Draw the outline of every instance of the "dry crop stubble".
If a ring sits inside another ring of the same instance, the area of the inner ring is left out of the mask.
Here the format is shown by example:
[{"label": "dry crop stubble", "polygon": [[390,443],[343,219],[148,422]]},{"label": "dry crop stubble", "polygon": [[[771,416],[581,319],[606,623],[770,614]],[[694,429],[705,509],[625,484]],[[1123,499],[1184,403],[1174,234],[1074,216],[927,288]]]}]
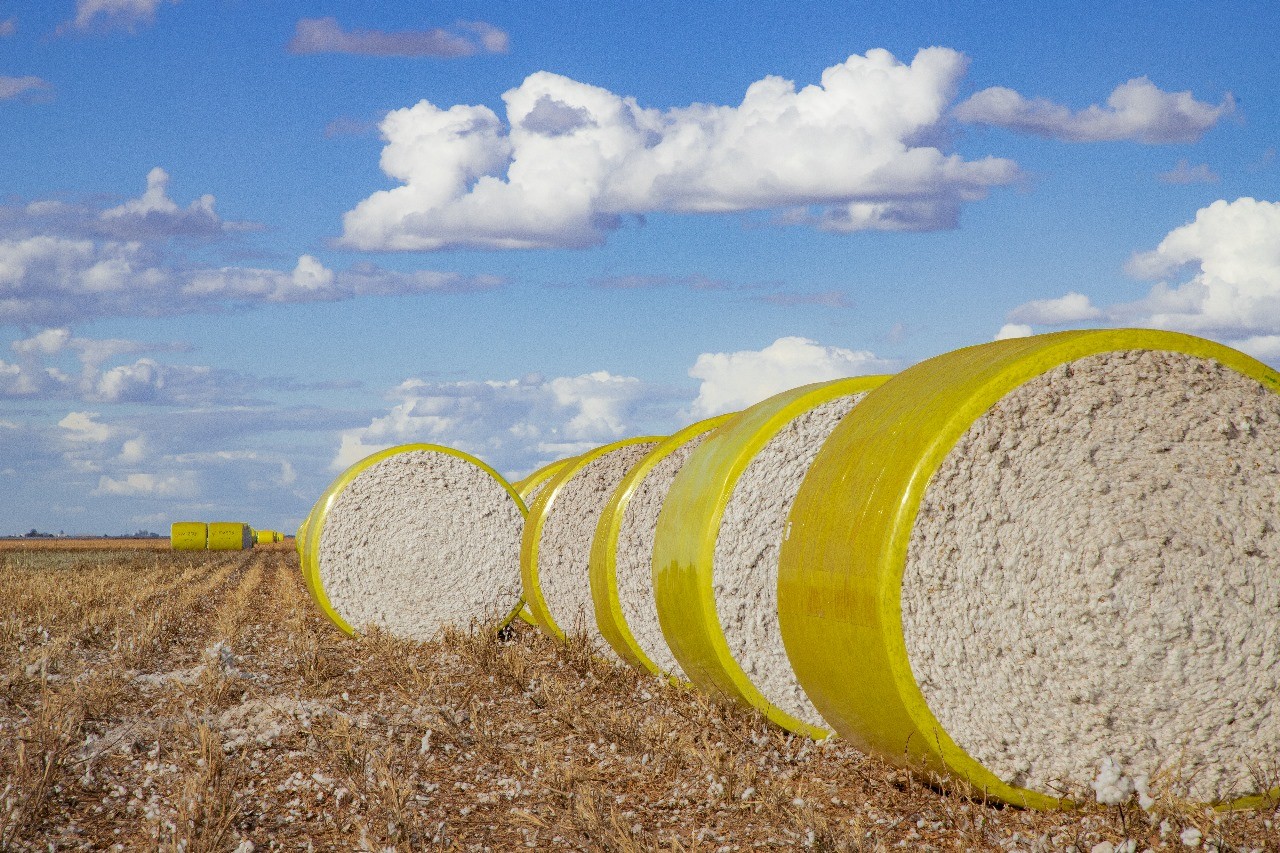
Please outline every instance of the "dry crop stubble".
[{"label": "dry crop stubble", "polygon": [[1216,815],[1159,803],[1152,819],[1134,805],[1059,813],[1033,813],[970,801],[953,792],[933,790],[837,741],[819,744],[781,732],[754,714],[602,660],[581,637],[562,645],[521,624],[505,638],[454,629],[432,643],[409,642],[376,632],[353,640],[334,630],[309,601],[290,549],[229,555],[44,551],[0,553],[0,833],[0,849],[234,850],[245,839],[262,849],[485,849],[685,850],[814,849],[1059,849],[1133,838],[1139,847],[1178,846],[1178,832],[1193,826],[1222,849],[1276,849],[1276,810]]}]

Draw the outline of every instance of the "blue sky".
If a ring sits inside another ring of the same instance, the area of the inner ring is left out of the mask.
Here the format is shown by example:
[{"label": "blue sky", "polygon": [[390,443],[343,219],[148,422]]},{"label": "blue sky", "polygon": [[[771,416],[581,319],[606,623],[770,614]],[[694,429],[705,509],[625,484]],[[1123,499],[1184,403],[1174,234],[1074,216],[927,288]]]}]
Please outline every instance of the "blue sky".
[{"label": "blue sky", "polygon": [[1272,60],[1280,10],[1273,2],[1140,4],[760,3],[320,3],[231,0],[0,0],[0,494],[0,532],[165,530],[171,520],[232,518],[291,531],[335,472],[364,453],[410,440],[444,443],[472,451],[510,475],[625,435],[663,432],[810,380],[896,369],[960,345],[1069,327],[1131,325],[1190,330],[1280,363],[1280,72]]}]

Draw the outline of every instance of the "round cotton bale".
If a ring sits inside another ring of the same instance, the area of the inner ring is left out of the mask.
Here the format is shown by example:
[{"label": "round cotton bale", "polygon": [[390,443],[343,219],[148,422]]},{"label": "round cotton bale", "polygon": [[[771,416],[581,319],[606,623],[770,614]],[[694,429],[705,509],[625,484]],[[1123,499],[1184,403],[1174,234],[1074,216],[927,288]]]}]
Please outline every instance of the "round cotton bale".
[{"label": "round cotton bale", "polygon": [[668,676],[680,683],[687,679],[663,637],[654,596],[652,561],[658,516],[674,478],[694,450],[710,432],[735,417],[736,412],[701,421],[680,430],[658,444],[627,473],[613,493],[598,522],[590,557],[590,582],[596,622],[600,632],[619,657],[642,672]]},{"label": "round cotton bale", "polygon": [[627,439],[606,445],[570,460],[542,487],[530,510],[521,545],[521,569],[525,601],[537,625],[550,636],[564,640],[569,634],[584,635],[600,649],[609,649],[597,627],[591,592],[589,564],[593,538],[601,513],[613,492],[629,470],[662,439],[650,436]]},{"label": "round cotton bale", "polygon": [[1114,771],[1191,800],[1248,805],[1280,755],[1280,374],[1230,348],[1187,335],[1139,330],[1061,332],[971,347],[919,363],[882,386],[842,422],[820,453],[795,502],[780,561],[779,608],[785,646],[810,698],[840,735],[894,763],[964,781],[978,792],[1016,804],[1048,808],[1083,800]]},{"label": "round cotton bale", "polygon": [[[552,462],[536,470],[526,477],[512,484],[527,507],[532,507],[537,495],[546,484],[566,465],[572,461],[572,457]],[[517,614],[518,618],[527,624],[536,626],[537,624],[527,604],[523,604]]]},{"label": "round cotton bale", "polygon": [[663,635],[689,680],[704,690],[725,695],[759,711],[783,728],[819,739],[829,734],[822,719],[805,696],[789,665],[777,624],[777,557],[789,508],[813,458],[837,423],[871,390],[887,379],[876,375],[814,384],[779,394],[748,409],[707,437],[694,451],[674,479],[659,516],[652,560],[655,599]]},{"label": "round cotton bale", "polygon": [[317,604],[338,627],[348,633],[374,626],[405,639],[426,640],[435,637],[443,626],[504,626],[520,606],[519,542],[526,509],[515,490],[493,469],[467,453],[432,444],[409,444],[378,452],[346,469],[322,495],[307,526],[306,569]]},{"label": "round cotton bale", "polygon": [[171,526],[171,549],[176,550],[203,550],[207,548],[208,530],[208,525],[202,522],[174,522]]},{"label": "round cotton bale", "polygon": [[253,542],[250,526],[240,522],[213,522],[208,525],[207,549],[212,550],[246,550],[252,548]]}]

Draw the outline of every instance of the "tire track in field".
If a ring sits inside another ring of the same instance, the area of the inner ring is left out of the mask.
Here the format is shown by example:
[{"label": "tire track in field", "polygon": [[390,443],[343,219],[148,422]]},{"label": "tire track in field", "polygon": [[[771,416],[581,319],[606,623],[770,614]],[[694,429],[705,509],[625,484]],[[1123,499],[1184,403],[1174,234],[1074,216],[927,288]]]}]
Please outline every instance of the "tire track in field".
[{"label": "tire track in field", "polygon": [[299,559],[295,556],[286,556],[278,580],[280,591],[279,600],[284,608],[288,608],[290,620],[295,620],[317,612],[314,601],[303,577]]},{"label": "tire track in field", "polygon": [[243,622],[250,613],[250,599],[260,598],[270,557],[260,551],[253,551],[246,571],[240,576],[237,584],[224,590],[223,601],[216,602],[219,617],[213,622],[211,634],[213,638],[226,640],[233,643],[244,628]]},{"label": "tire track in field", "polygon": [[145,661],[153,671],[162,662],[169,664],[199,643],[208,633],[207,623],[211,602],[220,599],[228,585],[242,576],[252,558],[252,552],[233,552],[230,557],[218,561],[204,577],[176,588],[169,594],[158,600],[158,608],[144,618],[136,631],[121,644],[121,649],[128,649],[121,662],[126,663],[132,658],[132,668],[141,669],[147,652],[156,649],[156,659]]}]

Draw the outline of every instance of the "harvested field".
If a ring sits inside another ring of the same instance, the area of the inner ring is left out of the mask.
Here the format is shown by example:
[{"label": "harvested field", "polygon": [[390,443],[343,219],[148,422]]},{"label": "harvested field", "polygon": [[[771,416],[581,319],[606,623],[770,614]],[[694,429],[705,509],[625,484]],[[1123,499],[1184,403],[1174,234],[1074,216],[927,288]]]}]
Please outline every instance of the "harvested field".
[{"label": "harvested field", "polygon": [[990,805],[928,787],[835,741],[819,745],[785,733],[755,715],[592,656],[584,639],[560,645],[520,622],[503,638],[457,632],[427,644],[374,635],[351,640],[333,628],[308,599],[291,547],[215,553],[139,549],[54,547],[0,549],[0,850],[88,849],[213,851],[294,849],[393,850],[441,849],[732,850],[774,849],[1105,850],[1104,842],[1175,851],[1194,839],[1202,850],[1280,850],[1278,809],[1218,814],[1159,801],[1153,808],[1088,806],[1076,812],[1038,813]]},{"label": "harvested field", "polygon": [[0,538],[0,550],[53,550],[60,551],[75,550],[79,551],[92,550],[167,550],[172,546],[168,537],[139,539],[129,538],[18,538]]}]

